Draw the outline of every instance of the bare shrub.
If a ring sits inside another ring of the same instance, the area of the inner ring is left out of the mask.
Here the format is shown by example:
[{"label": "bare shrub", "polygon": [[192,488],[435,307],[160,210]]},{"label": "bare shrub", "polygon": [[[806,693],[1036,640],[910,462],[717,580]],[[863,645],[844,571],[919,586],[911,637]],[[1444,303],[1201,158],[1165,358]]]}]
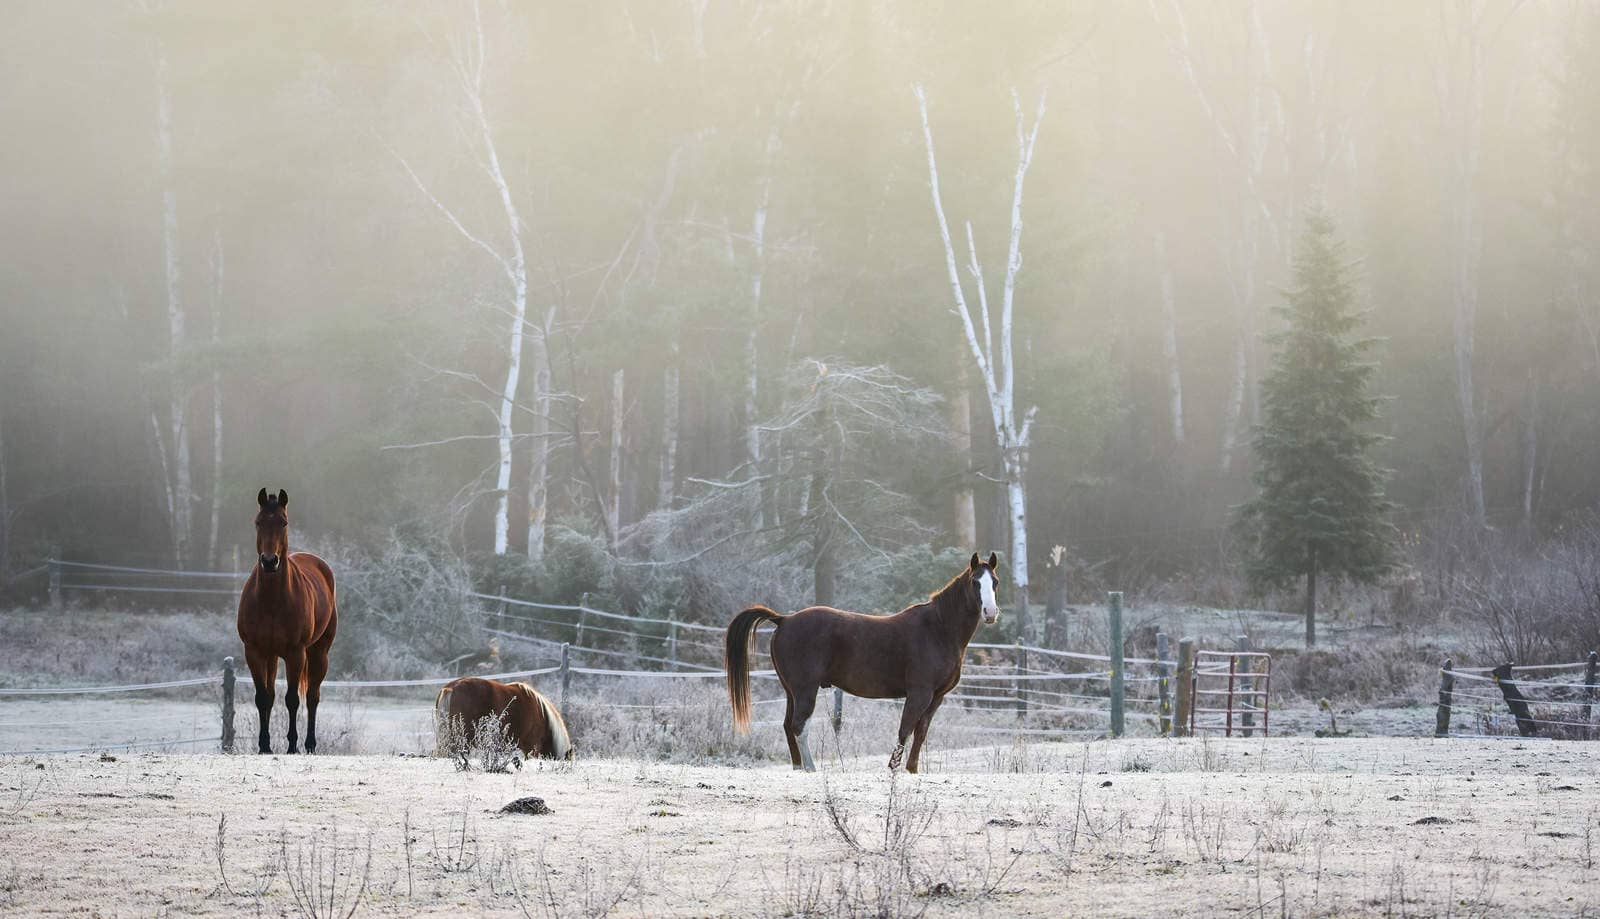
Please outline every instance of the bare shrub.
[{"label": "bare shrub", "polygon": [[453,759],[457,771],[471,771],[475,755],[478,768],[485,773],[509,773],[513,767],[522,768],[522,755],[509,726],[498,713],[489,713],[477,719],[469,732],[461,716],[452,716],[436,723],[436,754]]},{"label": "bare shrub", "polygon": [[371,836],[367,837],[364,846],[353,839],[346,843],[336,831],[318,831],[307,840],[298,841],[291,856],[286,835],[279,839],[283,873],[299,915],[315,919],[350,919],[359,907],[368,890],[372,856]]},{"label": "bare shrub", "polygon": [[229,879],[227,865],[227,818],[225,813],[220,815],[215,844],[215,858],[222,887],[231,895],[238,897],[247,897],[258,901],[270,887],[280,868],[280,861],[275,859],[267,862],[256,871],[249,886],[236,889]]},{"label": "bare shrub", "polygon": [[649,865],[650,853],[647,845],[633,858],[619,852],[598,853],[590,857],[580,857],[575,870],[558,872],[547,862],[542,845],[537,851],[531,884],[518,867],[512,873],[512,892],[524,917],[537,915],[544,919],[565,919],[570,916],[594,919],[612,914],[630,897],[641,893],[643,876]]}]

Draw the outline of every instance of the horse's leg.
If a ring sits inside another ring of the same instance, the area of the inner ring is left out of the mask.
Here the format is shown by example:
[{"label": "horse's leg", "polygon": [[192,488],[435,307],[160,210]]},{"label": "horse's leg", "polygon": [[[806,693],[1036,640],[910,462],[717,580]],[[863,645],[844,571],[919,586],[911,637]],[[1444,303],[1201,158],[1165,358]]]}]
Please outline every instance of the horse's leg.
[{"label": "horse's leg", "polygon": [[328,634],[309,649],[307,653],[308,682],[306,696],[307,719],[305,749],[308,754],[314,753],[317,745],[316,738],[316,723],[317,711],[320,700],[320,687],[327,673],[329,664],[328,657],[332,642],[332,635]]},{"label": "horse's leg", "polygon": [[802,760],[798,732],[791,728],[794,723],[795,701],[795,695],[785,687],[786,697],[786,707],[783,728],[791,756],[792,768],[799,771],[802,767]]},{"label": "horse's leg", "polygon": [[919,769],[919,758],[932,718],[942,703],[942,696],[934,698],[928,706],[926,711],[916,723],[912,745],[907,758],[906,769],[908,773],[917,773]]},{"label": "horse's leg", "polygon": [[897,769],[900,765],[907,741],[912,734],[915,726],[932,701],[932,692],[925,690],[910,690],[906,696],[897,737],[897,744],[890,757],[889,766],[891,770]]},{"label": "horse's leg", "polygon": [[792,743],[797,746],[799,757],[795,767],[808,772],[815,771],[806,733],[809,720],[814,711],[817,691],[815,684],[798,691],[790,696],[794,703],[786,719],[786,732],[795,739]]},{"label": "horse's leg", "polygon": [[306,651],[302,650],[285,658],[286,686],[286,705],[288,714],[287,753],[292,754],[298,753],[297,717],[299,705],[301,681],[306,672]]},{"label": "horse's leg", "polygon": [[246,661],[251,673],[255,691],[255,703],[258,713],[258,753],[267,754],[272,753],[269,732],[270,716],[274,700],[274,686],[277,668],[277,658],[267,654],[263,654],[246,649]]}]

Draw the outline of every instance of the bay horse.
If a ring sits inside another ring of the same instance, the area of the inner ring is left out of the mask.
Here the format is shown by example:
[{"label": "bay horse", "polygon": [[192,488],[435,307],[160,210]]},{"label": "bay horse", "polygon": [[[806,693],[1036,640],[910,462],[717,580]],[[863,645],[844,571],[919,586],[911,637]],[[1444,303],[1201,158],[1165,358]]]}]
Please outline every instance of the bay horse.
[{"label": "bay horse", "polygon": [[[442,752],[461,754],[479,740],[475,734],[481,718],[494,714],[525,758],[572,759],[573,748],[565,722],[555,706],[526,682],[507,683],[476,677],[462,677],[449,682],[438,693],[435,706],[436,730]],[[452,749],[450,744],[459,744],[461,749]]]},{"label": "bay horse", "polygon": [[998,556],[993,552],[985,563],[974,552],[968,567],[925,601],[888,616],[873,616],[815,605],[786,616],[760,605],[739,612],[726,630],[725,671],[736,729],[746,733],[750,721],[749,656],[753,632],[763,620],[776,623],[770,655],[788,700],[783,724],[794,769],[815,770],[804,733],[814,709],[818,688],[835,687],[863,698],[905,698],[895,747],[888,768],[898,769],[908,738],[913,738],[905,768],[915,774],[931,719],[960,678],[965,651],[981,621],[991,625],[1001,616],[996,598]]},{"label": "bay horse", "polygon": [[328,654],[337,632],[337,608],[334,575],[326,562],[311,553],[288,551],[287,493],[282,489],[275,497],[260,489],[255,524],[258,559],[242,590],[236,623],[255,688],[255,702],[259,717],[259,753],[270,754],[269,725],[279,658],[286,664],[287,753],[297,753],[297,714],[302,691],[307,703],[305,753],[316,751],[316,716],[321,686],[328,670]]}]

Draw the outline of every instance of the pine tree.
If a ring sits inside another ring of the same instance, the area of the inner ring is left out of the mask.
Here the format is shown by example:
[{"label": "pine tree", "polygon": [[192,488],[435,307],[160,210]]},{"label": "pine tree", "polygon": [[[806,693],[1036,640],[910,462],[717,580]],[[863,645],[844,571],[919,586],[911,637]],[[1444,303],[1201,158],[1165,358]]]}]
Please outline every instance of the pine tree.
[{"label": "pine tree", "polygon": [[1320,574],[1369,583],[1395,567],[1396,533],[1388,518],[1392,506],[1384,497],[1385,472],[1368,455],[1385,438],[1369,430],[1378,416],[1379,399],[1369,394],[1368,385],[1376,366],[1364,358],[1377,340],[1357,337],[1362,317],[1353,307],[1352,269],[1329,216],[1313,210],[1297,246],[1287,304],[1277,310],[1288,325],[1268,340],[1278,348],[1273,366],[1263,382],[1263,422],[1254,431],[1257,497],[1242,507],[1239,522],[1250,543],[1247,575],[1255,588],[1286,587],[1304,577],[1306,645],[1314,646],[1317,580]]}]

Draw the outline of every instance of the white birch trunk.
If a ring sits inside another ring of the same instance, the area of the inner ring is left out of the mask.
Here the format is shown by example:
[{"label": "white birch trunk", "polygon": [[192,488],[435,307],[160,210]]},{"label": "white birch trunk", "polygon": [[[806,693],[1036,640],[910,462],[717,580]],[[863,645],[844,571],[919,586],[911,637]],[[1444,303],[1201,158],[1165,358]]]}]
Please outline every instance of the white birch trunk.
[{"label": "white birch trunk", "polygon": [[1035,408],[1030,408],[1017,423],[1013,345],[1014,284],[1021,265],[1022,199],[1025,180],[1046,105],[1042,93],[1030,131],[1015,90],[1012,94],[1018,151],[1010,215],[1010,230],[998,336],[992,332],[985,288],[970,223],[966,224],[971,269],[979,299],[981,330],[975,326],[960,279],[953,243],[942,205],[935,152],[925,93],[920,85],[915,87],[928,159],[930,191],[944,250],[955,310],[987,395],[997,447],[1002,458],[1007,498],[1012,586],[1024,633],[1028,632],[1027,599],[1029,586],[1026,505],[1026,466]]},{"label": "white birch trunk", "polygon": [[669,357],[669,363],[663,374],[662,440],[658,478],[657,508],[664,511],[670,511],[674,505],[677,470],[676,465],[679,433],[680,397],[680,371],[678,363],[679,355],[677,344],[673,343]]},{"label": "white birch trunk", "polygon": [[1162,351],[1166,372],[1171,436],[1175,444],[1182,445],[1185,440],[1183,394],[1176,315],[1174,284],[1171,265],[1167,258],[1164,233],[1158,232],[1155,239],[1157,261],[1160,274],[1160,283],[1163,311],[1163,328]]},{"label": "white birch trunk", "polygon": [[527,556],[532,563],[543,562],[548,513],[548,479],[551,425],[551,369],[548,346],[549,336],[553,328],[555,312],[553,307],[546,312],[541,325],[531,337],[530,356],[533,376],[534,412],[530,434],[532,453],[529,471],[528,492],[529,515],[528,519]]},{"label": "white birch trunk", "polygon": [[[162,191],[162,231],[170,355],[177,358],[185,345],[186,317],[181,294],[179,230],[173,159],[173,129],[169,66],[165,45],[158,39],[156,44],[158,97],[157,124],[158,161]],[[190,556],[194,499],[187,413],[187,391],[175,371],[169,386],[167,410],[168,435],[171,441],[170,489],[172,494],[169,503],[174,560],[180,568],[187,564]]]},{"label": "white birch trunk", "polygon": [[609,462],[608,493],[605,511],[612,554],[616,555],[621,519],[623,428],[625,417],[625,371],[619,368],[612,376],[611,397],[611,424]]}]

